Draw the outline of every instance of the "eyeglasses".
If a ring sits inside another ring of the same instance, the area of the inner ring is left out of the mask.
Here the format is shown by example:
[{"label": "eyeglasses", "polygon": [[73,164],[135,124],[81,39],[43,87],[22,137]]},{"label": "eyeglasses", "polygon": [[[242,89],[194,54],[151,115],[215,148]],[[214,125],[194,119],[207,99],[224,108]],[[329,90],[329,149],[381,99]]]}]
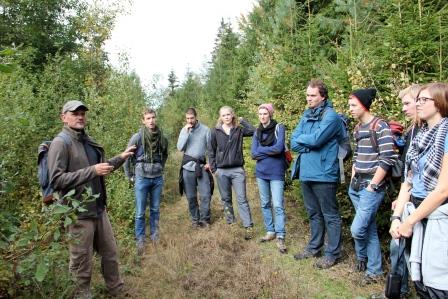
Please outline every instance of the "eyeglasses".
[{"label": "eyeglasses", "polygon": [[415,102],[418,103],[420,102],[421,104],[425,104],[428,100],[433,101],[435,100],[432,98],[423,97],[419,97],[415,99]]}]

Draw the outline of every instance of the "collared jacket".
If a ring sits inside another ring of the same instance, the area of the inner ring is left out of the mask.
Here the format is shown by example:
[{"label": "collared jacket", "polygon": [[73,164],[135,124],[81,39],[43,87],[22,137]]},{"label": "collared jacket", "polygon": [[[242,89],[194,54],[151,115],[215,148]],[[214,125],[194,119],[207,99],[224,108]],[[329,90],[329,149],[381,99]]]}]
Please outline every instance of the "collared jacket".
[{"label": "collared jacket", "polygon": [[326,99],[317,108],[309,108],[305,110],[300,120],[291,137],[291,149],[300,154],[296,163],[300,163],[299,181],[330,182],[337,182],[339,178],[338,153],[338,138],[341,138],[342,133],[342,126],[341,119],[334,110],[330,101]]},{"label": "collared jacket", "polygon": [[[107,199],[104,176],[97,176],[95,169],[95,164],[99,163],[106,162],[103,148],[82,131],[76,131],[64,125],[62,132],[69,137],[69,142],[64,141],[62,137],[55,137],[50,146],[48,157],[48,166],[50,178],[50,182],[55,192],[59,193],[61,197],[68,193],[71,190],[75,190],[74,198],[81,201],[83,193],[86,194],[86,187],[91,188],[93,194],[99,195],[96,200],[86,202],[84,207],[87,211],[78,213],[78,219],[92,218],[96,218],[100,216],[107,204]],[[106,161],[117,169],[123,164],[125,160],[118,156]],[[94,162],[90,162],[86,150],[86,146],[93,150],[98,159]]]},{"label": "collared jacket", "polygon": [[244,165],[243,150],[243,137],[253,136],[254,131],[254,127],[249,124],[245,120],[241,120],[241,126],[232,128],[229,135],[227,135],[221,126],[217,126],[211,130],[211,151],[209,152],[210,166],[213,173],[219,168],[226,168],[241,167]]}]

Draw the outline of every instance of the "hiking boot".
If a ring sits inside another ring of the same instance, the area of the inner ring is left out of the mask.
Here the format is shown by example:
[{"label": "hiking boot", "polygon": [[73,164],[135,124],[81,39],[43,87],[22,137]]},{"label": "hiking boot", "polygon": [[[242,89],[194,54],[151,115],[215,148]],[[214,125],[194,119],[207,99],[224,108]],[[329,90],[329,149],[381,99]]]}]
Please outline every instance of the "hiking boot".
[{"label": "hiking boot", "polygon": [[307,250],[305,250],[303,251],[298,253],[294,255],[294,259],[296,260],[300,260],[307,259],[313,257],[317,257],[319,254],[319,252],[318,252],[314,254],[311,252]]},{"label": "hiking boot", "polygon": [[144,254],[145,250],[145,243],[142,241],[138,241],[136,246],[137,248],[137,254],[138,256],[142,256]]},{"label": "hiking boot", "polygon": [[279,250],[279,252],[283,254],[287,253],[287,248],[285,244],[285,242],[283,238],[277,238],[277,246]]},{"label": "hiking boot", "polygon": [[320,258],[315,262],[314,267],[320,269],[327,269],[333,266],[338,263],[338,259],[331,257],[325,256]]},{"label": "hiking boot", "polygon": [[253,228],[251,227],[246,227],[245,232],[244,238],[245,240],[249,240],[253,238]]},{"label": "hiking boot", "polygon": [[200,226],[199,222],[195,221],[192,221],[191,227],[194,229],[198,229]]},{"label": "hiking boot", "polygon": [[362,279],[361,281],[361,285],[364,286],[372,284],[383,283],[384,283],[384,280],[382,275],[377,275],[365,274]]},{"label": "hiking boot", "polygon": [[199,221],[199,223],[198,223],[200,228],[209,228],[210,226],[210,224],[206,221]]},{"label": "hiking boot", "polygon": [[366,263],[366,261],[362,260],[358,260],[356,265],[355,268],[357,272],[365,272],[367,268]]},{"label": "hiking boot", "polygon": [[261,240],[258,240],[262,243],[264,242],[268,242],[275,239],[276,238],[275,233],[271,232],[267,232],[266,235],[259,239]]},{"label": "hiking boot", "polygon": [[115,290],[108,290],[107,292],[109,296],[109,297],[116,298],[116,297],[121,298],[130,298],[131,296],[131,292],[130,288],[127,284],[123,284],[122,286]]}]

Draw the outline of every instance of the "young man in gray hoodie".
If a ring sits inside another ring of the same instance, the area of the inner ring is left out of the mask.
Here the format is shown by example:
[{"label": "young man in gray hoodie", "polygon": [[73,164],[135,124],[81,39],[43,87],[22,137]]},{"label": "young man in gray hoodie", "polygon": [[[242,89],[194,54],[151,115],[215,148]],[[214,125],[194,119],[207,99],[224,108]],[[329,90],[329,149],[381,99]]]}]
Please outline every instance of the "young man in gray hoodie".
[{"label": "young man in gray hoodie", "polygon": [[[207,227],[210,223],[210,204],[212,192],[213,177],[210,172],[210,167],[206,160],[206,156],[210,151],[210,129],[206,126],[198,121],[197,117],[197,113],[195,109],[190,107],[185,111],[186,124],[182,129],[179,135],[177,145],[178,150],[184,153],[181,167],[179,175],[179,185],[181,193],[185,192],[186,197],[188,201],[190,215],[193,227]],[[199,190],[200,201],[198,204],[197,195]]]}]

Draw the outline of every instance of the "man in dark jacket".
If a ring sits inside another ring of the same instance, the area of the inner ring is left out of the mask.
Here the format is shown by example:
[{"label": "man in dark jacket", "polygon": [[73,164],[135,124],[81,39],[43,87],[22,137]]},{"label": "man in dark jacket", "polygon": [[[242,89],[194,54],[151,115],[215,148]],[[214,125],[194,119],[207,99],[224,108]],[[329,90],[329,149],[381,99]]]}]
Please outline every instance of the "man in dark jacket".
[{"label": "man in dark jacket", "polygon": [[293,256],[297,260],[318,256],[324,244],[326,234],[328,241],[325,247],[325,255],[315,262],[315,268],[329,268],[339,261],[341,253],[341,218],[339,214],[336,199],[337,183],[339,178],[338,155],[338,139],[342,133],[342,122],[329,101],[327,88],[321,80],[314,79],[309,82],[306,92],[306,97],[308,105],[291,137],[291,149],[299,153],[296,163],[300,163],[299,177],[305,206],[310,220],[311,232],[311,237],[306,249]]},{"label": "man in dark jacket", "polygon": [[[123,287],[118,268],[118,251],[112,228],[106,210],[106,191],[104,177],[121,166],[128,157],[133,154],[134,147],[129,148],[118,156],[106,161],[103,148],[89,137],[84,130],[87,122],[86,117],[87,106],[81,102],[75,100],[65,103],[62,110],[61,119],[64,124],[61,134],[66,135],[56,137],[51,144],[48,155],[48,164],[51,184],[55,192],[59,193],[61,198],[71,190],[75,190],[74,198],[81,201],[86,211],[78,213],[78,218],[76,222],[68,227],[68,232],[74,239],[70,246],[70,270],[75,277],[77,285],[75,297],[86,298],[91,298],[90,284],[93,261],[93,248],[101,255],[102,272],[108,292],[112,295],[118,295]],[[87,189],[91,190],[91,195],[98,195],[95,199],[87,198]]]}]

